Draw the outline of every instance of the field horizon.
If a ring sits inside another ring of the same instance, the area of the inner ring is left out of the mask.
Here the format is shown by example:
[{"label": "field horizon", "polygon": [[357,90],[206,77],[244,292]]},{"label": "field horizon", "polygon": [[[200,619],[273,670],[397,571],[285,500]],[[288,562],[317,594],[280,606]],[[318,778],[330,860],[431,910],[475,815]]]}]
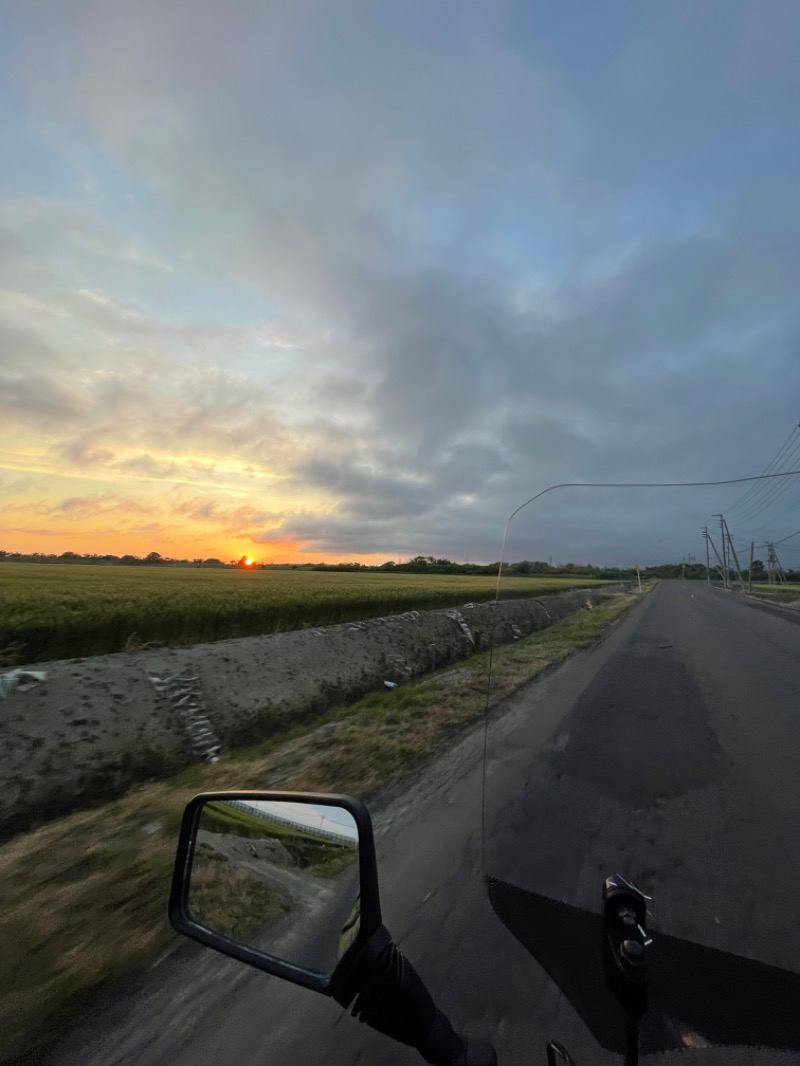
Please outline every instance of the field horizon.
[{"label": "field horizon", "polygon": [[[0,568],[0,594],[5,608],[0,623],[0,663],[7,667],[54,660],[137,650],[148,643],[175,646],[343,623],[407,611],[453,607],[470,600],[481,603],[496,597],[497,581],[492,575],[409,574],[386,571],[347,572],[268,569],[253,571],[234,569],[107,566],[80,564],[18,563]],[[596,587],[610,582],[588,577],[542,577],[537,575],[502,578],[502,598],[534,597],[578,587]]]}]

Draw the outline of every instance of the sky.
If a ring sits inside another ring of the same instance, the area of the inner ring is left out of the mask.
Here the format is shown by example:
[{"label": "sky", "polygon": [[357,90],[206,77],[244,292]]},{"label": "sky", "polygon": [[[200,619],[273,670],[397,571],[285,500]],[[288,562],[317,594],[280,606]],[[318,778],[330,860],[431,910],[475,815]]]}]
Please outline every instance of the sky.
[{"label": "sky", "polygon": [[[398,559],[420,554],[487,562],[498,558],[506,517],[522,501],[553,482],[713,480],[762,473],[800,422],[800,65],[796,64],[800,7],[785,0],[628,2],[297,0],[71,0],[9,0],[0,12],[0,548],[11,551],[124,553],[284,562]],[[510,547],[512,558],[642,565],[704,552],[699,529],[736,504],[747,485],[728,489],[642,492],[566,490],[532,506]],[[800,527],[800,487],[787,480],[779,500],[739,509],[736,542],[785,536]]]},{"label": "sky", "polygon": [[273,814],[280,819],[291,821],[316,829],[323,830],[351,837],[354,842],[358,842],[358,830],[353,816],[343,808],[335,806],[327,806],[310,803],[296,803],[284,801],[244,801],[247,805],[267,814]]}]

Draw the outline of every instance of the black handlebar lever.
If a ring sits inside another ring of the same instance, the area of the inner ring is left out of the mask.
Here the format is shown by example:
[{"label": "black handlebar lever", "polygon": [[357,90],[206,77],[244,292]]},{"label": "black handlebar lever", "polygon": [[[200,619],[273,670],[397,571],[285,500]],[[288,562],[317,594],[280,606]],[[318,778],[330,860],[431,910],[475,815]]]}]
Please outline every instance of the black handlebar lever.
[{"label": "black handlebar lever", "polygon": [[647,909],[647,897],[635,886],[617,875],[605,879],[602,890],[604,930],[606,940],[607,958],[611,966],[608,974],[610,986],[630,1017],[640,1019],[646,1011],[647,1003],[648,966],[646,949],[653,942],[646,931]]},{"label": "black handlebar lever", "polygon": [[604,969],[607,985],[622,1007],[627,1017],[625,1066],[637,1066],[639,1051],[639,1025],[647,1010],[649,976],[647,948],[653,943],[646,930],[648,896],[618,874],[603,881],[602,904],[604,936],[603,951]]},{"label": "black handlebar lever", "polygon": [[[639,1050],[639,1027],[648,1007],[649,966],[647,950],[652,943],[646,927],[648,897],[636,886],[618,874],[604,880],[602,890],[602,925],[603,935],[602,952],[603,968],[606,985],[623,1010],[625,1018],[625,1066],[638,1066]],[[575,1066],[566,1048],[552,1039],[547,1046],[547,1066]]]},{"label": "black handlebar lever", "polygon": [[574,1062],[567,1050],[561,1044],[554,1040],[550,1040],[547,1046],[547,1066],[575,1066]]}]

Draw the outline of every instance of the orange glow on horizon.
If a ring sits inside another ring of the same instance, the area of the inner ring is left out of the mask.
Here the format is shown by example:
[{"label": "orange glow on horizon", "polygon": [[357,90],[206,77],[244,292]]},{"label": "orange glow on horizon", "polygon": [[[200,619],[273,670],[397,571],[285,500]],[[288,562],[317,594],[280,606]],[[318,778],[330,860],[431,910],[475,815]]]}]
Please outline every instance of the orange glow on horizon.
[{"label": "orange glow on horizon", "polygon": [[330,505],[320,494],[285,495],[276,487],[266,496],[254,495],[251,477],[243,477],[238,490],[221,483],[215,485],[216,491],[201,491],[185,474],[179,485],[156,478],[142,480],[136,493],[131,491],[131,483],[101,469],[65,471],[56,479],[45,474],[19,478],[2,469],[4,453],[0,442],[0,551],[57,557],[66,554],[144,558],[155,551],[163,558],[194,562],[212,559],[254,570],[264,565],[302,565],[347,563],[382,564],[396,552],[352,550],[282,534],[281,529],[297,513],[329,513]]},{"label": "orange glow on horizon", "polygon": [[[224,563],[234,562],[243,555],[241,543],[232,545],[228,537],[216,538],[203,529],[195,533],[183,526],[179,529],[155,529],[148,531],[107,530],[98,532],[80,529],[64,530],[0,528],[0,549],[23,554],[39,553],[58,556],[65,552],[100,556],[109,554],[121,557],[127,554],[143,557],[155,550],[164,557],[187,560],[217,558]],[[248,570],[264,564],[305,565],[317,563],[335,563],[356,562],[369,565],[381,564],[392,557],[392,553],[335,553],[311,547],[306,543],[288,538],[267,542],[255,541],[246,535],[235,538],[240,542],[245,539],[258,544],[257,559],[248,555]]]}]

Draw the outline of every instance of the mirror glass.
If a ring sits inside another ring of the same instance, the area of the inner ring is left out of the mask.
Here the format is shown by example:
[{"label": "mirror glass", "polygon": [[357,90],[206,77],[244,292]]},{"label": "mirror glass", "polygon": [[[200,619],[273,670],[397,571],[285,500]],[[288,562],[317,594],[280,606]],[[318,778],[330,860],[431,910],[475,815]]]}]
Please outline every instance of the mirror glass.
[{"label": "mirror glass", "polygon": [[238,799],[206,801],[199,820],[189,884],[188,909],[194,921],[238,943],[318,974],[330,975],[360,929],[358,830],[353,816],[342,807],[308,803]]}]

